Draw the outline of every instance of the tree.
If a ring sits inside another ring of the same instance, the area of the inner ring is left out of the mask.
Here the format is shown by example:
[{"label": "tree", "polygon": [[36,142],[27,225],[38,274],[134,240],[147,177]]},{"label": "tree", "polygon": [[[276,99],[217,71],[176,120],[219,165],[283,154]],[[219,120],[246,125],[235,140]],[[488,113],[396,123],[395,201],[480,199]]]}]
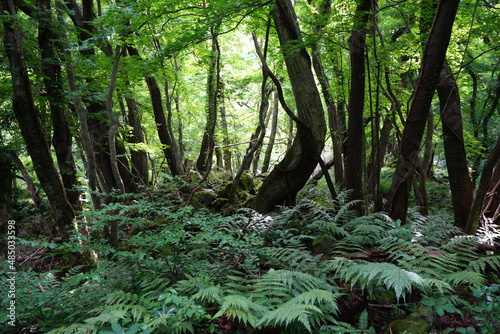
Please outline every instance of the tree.
[{"label": "tree", "polygon": [[220,50],[217,33],[212,27],[211,32],[212,39],[211,52],[207,81],[207,96],[206,119],[206,123],[201,144],[200,152],[196,164],[196,170],[203,175],[206,176],[212,167],[212,161],[215,144],[215,130],[217,122],[218,103],[221,86],[220,71]]},{"label": "tree", "polygon": [[49,150],[49,146],[45,139],[46,135],[43,130],[34,103],[28,71],[25,62],[21,37],[15,20],[16,12],[15,6],[12,0],[2,0],[0,11],[5,11],[10,15],[4,19],[4,41],[9,61],[11,74],[13,95],[12,100],[12,106],[22,134],[28,152],[33,162],[34,168],[41,185],[45,192],[52,208],[57,226],[62,237],[66,239],[74,217],[74,212],[69,202],[63,185],[53,161]]},{"label": "tree", "polygon": [[41,67],[45,86],[50,106],[53,131],[52,144],[55,150],[59,169],[69,202],[76,211],[81,211],[82,207],[81,200],[81,191],[74,189],[80,186],[77,176],[76,164],[72,152],[72,136],[67,118],[67,102],[65,98],[64,85],[62,76],[61,61],[56,53],[57,45],[55,42],[59,37],[55,34],[56,29],[51,12],[52,10],[49,0],[40,0],[38,13],[39,25],[39,44],[41,55]]},{"label": "tree", "polygon": [[[163,150],[169,166],[171,174],[174,176],[184,175],[184,168],[182,162],[182,158],[176,141],[175,140],[171,125],[166,119],[162,100],[160,88],[155,77],[148,75],[145,79],[150,95],[158,136],[161,142],[164,147]],[[133,45],[129,44],[127,48],[129,55],[140,60],[139,52]]]},{"label": "tree", "polygon": [[301,36],[293,6],[290,0],[277,0],[272,11],[272,15],[283,52],[286,66],[296,104],[298,118],[305,126],[298,125],[297,132],[291,147],[281,162],[277,164],[264,181],[255,199],[254,208],[260,212],[266,212],[272,209],[277,205],[295,205],[296,194],[303,188],[318,162],[319,155],[324,145],[326,126],[322,104],[311,69],[311,60],[301,41]]},{"label": "tree", "polygon": [[457,85],[449,65],[445,62],[442,68],[438,85],[437,90],[440,102],[440,107],[443,132],[443,139],[453,207],[455,225],[463,229],[465,229],[473,200],[473,184],[469,173],[464,140],[462,126],[461,107],[461,103]]},{"label": "tree", "polygon": [[[351,72],[350,89],[348,109],[348,115],[347,142],[345,156],[346,188],[352,191],[352,199],[359,200],[363,200],[363,175],[364,149],[363,151],[364,125],[363,118],[365,94],[365,59],[366,33],[367,25],[370,19],[371,0],[361,0],[357,6],[354,21],[354,28],[349,40],[349,46],[351,65]],[[359,215],[363,215],[363,203],[360,202],[354,206]]]},{"label": "tree", "polygon": [[458,2],[450,0],[440,0],[430,33],[424,48],[419,78],[412,96],[410,108],[403,132],[400,148],[400,154],[393,177],[389,195],[388,205],[392,219],[398,219],[405,221],[408,208],[408,199],[412,176],[417,164],[418,157],[421,142],[433,96],[437,86],[440,73],[443,64],[450,39],[453,24],[458,7]]}]

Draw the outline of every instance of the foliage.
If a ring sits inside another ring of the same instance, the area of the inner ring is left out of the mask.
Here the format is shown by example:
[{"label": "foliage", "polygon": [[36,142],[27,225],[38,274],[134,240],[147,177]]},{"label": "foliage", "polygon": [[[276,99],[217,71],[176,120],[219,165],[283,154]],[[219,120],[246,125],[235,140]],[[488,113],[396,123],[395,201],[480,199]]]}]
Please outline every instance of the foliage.
[{"label": "foliage", "polygon": [[[126,204],[108,206],[85,217],[93,228],[99,228],[99,219],[116,219],[124,236],[119,249],[98,254],[99,259],[92,268],[75,267],[66,272],[37,273],[32,270],[18,273],[19,326],[31,325],[49,333],[80,333],[96,331],[107,333],[182,333],[217,332],[223,328],[237,328],[241,331],[273,329],[283,332],[322,332],[369,333],[381,324],[374,323],[367,308],[350,315],[354,322],[343,322],[344,303],[353,289],[362,298],[375,300],[384,294],[387,303],[405,305],[410,310],[420,304],[431,307],[439,317],[454,313],[464,317],[464,309],[476,314],[477,327],[485,332],[497,324],[498,285],[487,286],[486,272],[498,272],[500,262],[499,255],[479,254],[479,238],[459,235],[445,221],[417,216],[415,220],[404,225],[380,213],[354,219],[350,218],[351,203],[335,203],[324,208],[304,198],[295,208],[287,208],[272,216],[264,217],[249,210],[227,217],[183,207],[174,207],[168,200],[162,204],[144,199],[137,199]],[[91,236],[84,246],[96,251],[104,249],[105,241]],[[316,253],[318,236],[328,241],[328,255]],[[457,290],[470,285],[471,295],[457,295]],[[56,246],[52,252],[62,251]],[[107,214],[119,211],[120,215]]]}]

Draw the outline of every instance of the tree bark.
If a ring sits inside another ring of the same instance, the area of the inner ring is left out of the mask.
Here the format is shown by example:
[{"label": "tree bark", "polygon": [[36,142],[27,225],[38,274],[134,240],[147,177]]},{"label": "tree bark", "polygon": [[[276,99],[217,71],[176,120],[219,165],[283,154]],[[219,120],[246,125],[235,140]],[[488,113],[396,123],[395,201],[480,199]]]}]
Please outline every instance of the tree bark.
[{"label": "tree bark", "polygon": [[[147,152],[140,149],[131,149],[131,156],[132,168],[133,182],[144,185],[149,185],[149,165]],[[128,139],[128,143],[136,144],[145,143],[145,139],[140,119],[137,103],[133,98],[126,97],[125,100],[128,111],[128,125],[132,127],[132,131]]]},{"label": "tree bark", "polygon": [[199,155],[196,164],[196,170],[202,175],[207,176],[210,171],[212,164],[213,153],[215,145],[215,129],[217,122],[218,96],[220,89],[220,52],[217,34],[212,28],[212,53],[208,72],[207,85],[207,99],[208,97],[206,112],[206,124],[203,136]]},{"label": "tree bark", "polygon": [[38,13],[39,19],[39,33],[38,37],[41,54],[41,63],[42,73],[44,77],[44,83],[49,101],[53,131],[52,142],[56,155],[62,181],[69,201],[75,211],[82,211],[81,192],[75,188],[81,185],[78,180],[76,166],[72,152],[72,135],[69,128],[66,109],[67,103],[63,86],[60,61],[57,57],[56,52],[57,45],[53,42],[58,38],[54,32],[57,28],[53,25],[52,20],[50,0],[40,0]]},{"label": "tree bark", "polygon": [[[159,140],[165,146],[163,150],[172,176],[184,175],[184,169],[176,141],[173,137],[173,132],[166,119],[162,101],[160,89],[155,78],[152,76],[146,76],[145,80],[147,84],[152,104],[154,117],[156,124]],[[128,45],[127,48],[129,55],[141,59],[138,51],[133,45]]]},{"label": "tree bark", "polygon": [[[354,18],[354,28],[349,40],[350,63],[351,75],[348,110],[348,118],[347,141],[345,155],[346,188],[352,191],[351,200],[363,200],[363,194],[364,132],[363,116],[365,95],[365,59],[366,37],[366,28],[370,18],[371,0],[361,0],[357,6]],[[361,216],[364,212],[364,204],[361,201],[352,208]]]},{"label": "tree bark", "polygon": [[[93,92],[86,92],[82,100],[86,106],[87,116],[87,125],[91,139],[92,148],[96,169],[98,176],[99,186],[101,191],[109,194],[116,186],[111,165],[108,139],[109,127],[110,126],[106,120],[106,108],[105,101],[100,99],[97,100],[91,96]],[[93,23],[95,16],[93,9],[93,0],[82,0],[82,11],[79,7],[75,0],[70,0],[64,3],[69,10],[68,13],[78,31],[78,42],[81,47],[80,54],[90,60],[95,55],[95,51],[93,47],[84,47],[85,43],[95,35],[95,27]],[[90,84],[93,80],[90,76],[86,76],[85,81]],[[103,47],[103,51],[108,55],[113,53],[108,50],[109,48]],[[112,199],[106,196],[105,201],[109,201]]]},{"label": "tree bark", "polygon": [[279,109],[277,93],[275,93],[273,98],[272,107],[272,118],[270,131],[269,136],[269,140],[266,149],[262,166],[261,173],[267,173],[269,169],[271,157],[276,137],[277,128],[278,120],[278,115]]},{"label": "tree bark", "polygon": [[[344,174],[342,141],[343,143],[343,132],[341,120],[336,107],[335,102],[330,91],[330,83],[324,69],[323,63],[321,57],[321,51],[319,46],[315,42],[311,46],[313,67],[321,87],[323,98],[325,102],[328,118],[328,123],[330,135],[332,139],[333,155],[333,162],[335,181],[338,184],[342,184]],[[316,26],[315,31],[319,33],[326,26],[326,22],[320,21],[327,15],[331,13],[332,0],[325,0],[320,5],[318,18],[321,23]]]},{"label": "tree bark", "polygon": [[115,54],[112,71],[106,97],[106,108],[109,124],[108,144],[109,146],[111,170],[114,178],[114,182],[117,186],[121,194],[125,193],[125,187],[118,165],[116,140],[117,132],[120,125],[114,114],[113,107],[113,93],[115,89],[118,72],[118,68],[121,56],[122,50],[121,46],[117,46],[115,50]]},{"label": "tree bark", "polygon": [[435,91],[450,39],[451,33],[459,2],[454,0],[441,0],[438,5],[436,15],[428,38],[425,44],[419,78],[411,100],[410,108],[403,132],[400,153],[391,185],[388,203],[391,218],[405,222],[408,208],[409,190],[413,173],[416,167],[421,142],[433,96]]},{"label": "tree bark", "polygon": [[12,81],[13,95],[12,103],[14,112],[29,154],[32,160],[35,171],[42,187],[46,194],[53,211],[60,235],[66,240],[74,218],[74,212],[67,198],[65,190],[51,156],[33,99],[28,72],[24,59],[20,34],[15,22],[16,11],[13,0],[1,0],[1,12],[7,11],[9,16],[4,18],[4,44],[9,61]]},{"label": "tree bark", "polygon": [[232,174],[232,162],[231,151],[229,147],[230,142],[229,137],[229,132],[227,120],[226,116],[226,112],[224,92],[224,87],[223,83],[221,83],[219,107],[220,121],[220,126],[222,130],[222,136],[223,134],[222,142],[223,146],[222,151],[222,157],[224,165],[225,170]]},{"label": "tree bark", "polygon": [[469,174],[468,165],[462,127],[461,104],[458,87],[448,64],[445,62],[441,71],[439,83],[437,87],[437,92],[439,96],[445,154],[450,186],[454,215],[455,226],[465,229],[470,212],[473,200],[473,187],[472,180]]},{"label": "tree bark", "polygon": [[272,13],[281,46],[284,50],[284,57],[296,104],[299,120],[308,127],[298,126],[296,135],[290,148],[283,159],[266,178],[255,199],[254,208],[260,212],[268,212],[277,205],[294,205],[298,191],[302,189],[317,165],[317,159],[324,146],[326,127],[321,99],[317,90],[311,68],[311,60],[306,50],[302,47],[293,51],[288,49],[289,45],[301,44],[300,32],[292,3],[288,0],[276,0]]},{"label": "tree bark", "polygon": [[492,177],[495,166],[500,162],[500,137],[499,135],[495,146],[491,152],[489,157],[486,162],[483,168],[480,178],[479,184],[476,193],[468,219],[466,225],[465,232],[469,234],[475,234],[478,228],[481,218],[482,211],[484,202],[486,198],[488,190],[492,181]]},{"label": "tree bark", "polygon": [[154,77],[146,77],[145,79],[150,93],[153,109],[154,116],[160,141],[164,147],[164,151],[172,176],[183,175],[184,171],[181,162],[176,151],[177,146],[174,139],[171,137],[171,133],[168,129],[164,111],[162,103],[160,90]]}]

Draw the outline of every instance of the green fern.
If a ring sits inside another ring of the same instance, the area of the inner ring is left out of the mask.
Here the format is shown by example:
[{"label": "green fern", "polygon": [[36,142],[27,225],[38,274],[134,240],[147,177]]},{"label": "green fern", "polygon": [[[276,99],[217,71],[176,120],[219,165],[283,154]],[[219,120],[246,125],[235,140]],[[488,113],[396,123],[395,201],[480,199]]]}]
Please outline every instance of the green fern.
[{"label": "green fern", "polygon": [[389,289],[393,289],[397,299],[402,297],[404,298],[406,294],[411,292],[413,286],[420,287],[424,282],[423,278],[415,272],[408,271],[390,263],[372,263],[360,261],[348,266],[344,266],[345,270],[336,273],[345,281],[355,285],[359,285],[363,289],[367,289],[370,294],[372,293],[374,287],[384,285]]},{"label": "green fern", "polygon": [[213,285],[201,289],[201,290],[191,296],[191,299],[202,302],[207,303],[218,303],[218,304],[222,303],[224,292],[223,288],[219,285]]},{"label": "green fern", "polygon": [[279,326],[283,326],[287,327],[296,322],[300,323],[305,327],[307,331],[312,332],[311,319],[318,319],[323,313],[319,308],[313,305],[293,303],[294,302],[288,302],[283,304],[277,309],[265,314],[258,324],[259,325],[270,326],[274,327]]},{"label": "green fern", "polygon": [[229,319],[237,319],[243,323],[251,325],[252,327],[256,327],[262,315],[268,312],[267,308],[260,304],[256,303],[249,298],[245,296],[241,295],[228,295],[223,298],[221,308],[214,316],[215,319],[225,314]]}]

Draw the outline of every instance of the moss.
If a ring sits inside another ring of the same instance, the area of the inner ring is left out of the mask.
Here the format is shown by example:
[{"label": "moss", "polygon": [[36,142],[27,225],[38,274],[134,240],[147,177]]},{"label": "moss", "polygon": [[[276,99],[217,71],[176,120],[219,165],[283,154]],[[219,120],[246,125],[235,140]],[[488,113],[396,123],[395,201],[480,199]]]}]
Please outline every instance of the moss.
[{"label": "moss", "polygon": [[201,209],[206,208],[212,204],[217,198],[217,197],[214,191],[210,189],[204,189],[204,190],[194,193],[192,198],[191,201],[191,205],[196,209]]},{"label": "moss", "polygon": [[221,198],[217,198],[212,204],[211,202],[211,207],[216,210],[222,210],[227,207],[228,203],[229,205],[229,201],[227,198],[219,197]]},{"label": "moss", "polygon": [[424,306],[419,306],[417,310],[405,319],[399,319],[394,321],[390,323],[388,329],[384,332],[387,334],[391,333],[394,334],[430,334],[434,319],[434,314],[431,308]]}]

